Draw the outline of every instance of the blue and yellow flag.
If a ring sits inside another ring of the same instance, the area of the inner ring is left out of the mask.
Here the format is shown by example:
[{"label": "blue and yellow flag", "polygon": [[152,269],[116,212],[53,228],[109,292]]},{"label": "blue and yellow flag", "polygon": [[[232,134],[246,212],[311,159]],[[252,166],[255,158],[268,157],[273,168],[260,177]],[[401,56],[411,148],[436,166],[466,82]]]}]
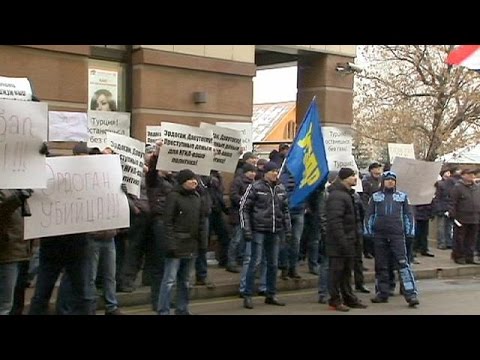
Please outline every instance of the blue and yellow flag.
[{"label": "blue and yellow flag", "polygon": [[301,124],[285,161],[285,165],[295,180],[295,188],[290,197],[290,202],[289,206],[292,208],[304,202],[309,195],[319,186],[323,186],[327,182],[329,172],[321,126],[319,111],[314,97]]}]

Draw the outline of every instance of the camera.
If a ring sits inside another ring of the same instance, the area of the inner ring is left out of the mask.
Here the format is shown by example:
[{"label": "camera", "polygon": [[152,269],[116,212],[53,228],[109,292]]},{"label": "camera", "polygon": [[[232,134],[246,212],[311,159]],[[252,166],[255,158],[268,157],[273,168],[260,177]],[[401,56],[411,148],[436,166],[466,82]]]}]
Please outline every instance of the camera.
[{"label": "camera", "polygon": [[345,74],[357,73],[361,73],[363,71],[363,67],[351,62],[346,62],[348,63],[337,63],[336,70],[338,72]]}]

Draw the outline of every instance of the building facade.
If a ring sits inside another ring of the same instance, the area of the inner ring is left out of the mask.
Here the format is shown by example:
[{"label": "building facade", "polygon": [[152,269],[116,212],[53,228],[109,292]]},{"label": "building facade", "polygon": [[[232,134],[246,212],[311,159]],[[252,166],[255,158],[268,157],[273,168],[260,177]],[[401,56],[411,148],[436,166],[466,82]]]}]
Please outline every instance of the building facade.
[{"label": "building facade", "polygon": [[[316,94],[325,123],[352,124],[353,77],[338,74],[335,69],[337,63],[354,61],[356,45],[123,45],[1,45],[0,50],[0,76],[15,77],[27,77],[31,80],[38,98],[44,102],[48,102],[50,111],[67,111],[86,112],[89,107],[89,73],[94,70],[116,73],[117,85],[117,110],[131,112],[131,136],[145,142],[145,126],[158,125],[163,121],[194,125],[204,122],[214,123],[218,122],[251,123],[253,108],[253,78],[259,69],[295,62],[298,66],[297,120],[302,118],[311,98]],[[54,143],[50,146],[61,150],[71,148],[71,144]]]}]

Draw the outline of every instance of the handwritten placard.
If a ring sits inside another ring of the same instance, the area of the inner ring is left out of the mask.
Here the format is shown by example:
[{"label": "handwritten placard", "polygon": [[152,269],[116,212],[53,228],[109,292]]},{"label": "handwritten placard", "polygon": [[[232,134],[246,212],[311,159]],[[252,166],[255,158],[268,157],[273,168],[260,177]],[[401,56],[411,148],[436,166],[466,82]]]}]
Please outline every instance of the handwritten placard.
[{"label": "handwritten placard", "polygon": [[123,135],[130,136],[130,113],[120,112],[98,111],[88,111],[88,130],[89,136],[87,146],[92,147],[97,147],[102,151],[107,145],[106,135],[107,131]]},{"label": "handwritten placard", "polygon": [[46,103],[26,101],[6,100],[0,100],[0,188],[7,189],[36,188],[45,188],[47,179],[44,171],[45,165],[45,156],[38,153],[43,141],[47,141],[47,119],[48,107]]},{"label": "handwritten placard", "polygon": [[48,139],[50,141],[81,141],[85,142],[89,140],[87,122],[87,114],[83,112],[70,112],[48,111],[49,124]]},{"label": "handwritten placard", "polygon": [[75,156],[47,158],[47,164],[43,171],[48,175],[47,188],[43,190],[35,190],[32,196],[28,201],[32,216],[25,218],[25,239],[30,239],[58,235],[71,234],[129,227],[129,208],[127,198],[121,189],[122,173],[119,155],[96,155],[94,156]]}]

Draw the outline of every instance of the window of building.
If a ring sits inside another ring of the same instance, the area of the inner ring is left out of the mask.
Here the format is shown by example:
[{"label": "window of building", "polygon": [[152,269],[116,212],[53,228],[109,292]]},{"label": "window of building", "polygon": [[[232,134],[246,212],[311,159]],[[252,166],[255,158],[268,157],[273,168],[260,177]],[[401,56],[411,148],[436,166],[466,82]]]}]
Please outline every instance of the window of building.
[{"label": "window of building", "polygon": [[296,132],[296,125],[295,121],[291,120],[292,121],[289,121],[285,127],[284,132],[284,138],[286,139],[293,140],[294,137]]}]

